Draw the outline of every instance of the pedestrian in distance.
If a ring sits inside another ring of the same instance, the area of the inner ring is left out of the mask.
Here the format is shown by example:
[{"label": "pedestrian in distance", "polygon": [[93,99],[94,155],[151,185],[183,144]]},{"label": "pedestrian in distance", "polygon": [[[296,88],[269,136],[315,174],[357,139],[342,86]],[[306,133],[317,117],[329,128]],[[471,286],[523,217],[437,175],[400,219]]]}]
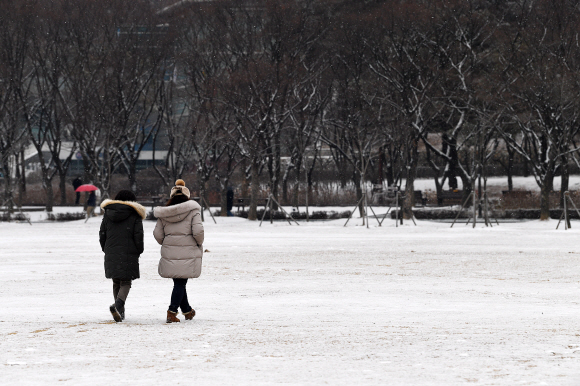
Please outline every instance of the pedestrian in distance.
[{"label": "pedestrian in distance", "polygon": [[233,207],[234,195],[234,191],[232,187],[228,187],[227,189],[226,196],[226,207],[227,209],[226,214],[229,218],[234,216],[232,212]]},{"label": "pedestrian in distance", "polygon": [[86,206],[87,204],[87,209],[86,213],[87,213],[86,217],[87,219],[93,216],[94,214],[94,210],[96,206],[96,195],[95,191],[91,191],[87,199]]},{"label": "pedestrian in distance", "polygon": [[190,199],[190,193],[183,180],[179,179],[171,190],[170,198],[164,207],[154,207],[154,216],[158,219],[153,233],[156,240],[161,246],[161,258],[159,262],[158,271],[161,277],[173,279],[174,284],[166,319],[167,323],[181,322],[177,314],[179,307],[186,320],[191,320],[195,315],[195,311],[189,303],[186,289],[186,285],[189,278],[198,278],[201,273],[204,235],[204,230],[201,219],[201,208],[198,203]]},{"label": "pedestrian in distance", "polygon": [[136,195],[130,190],[120,190],[113,200],[103,200],[101,207],[105,213],[100,227],[99,238],[102,249],[105,254],[104,265],[106,278],[113,280],[113,293],[115,301],[109,308],[115,322],[122,322],[125,318],[125,303],[131,287],[132,281],[140,277],[139,266],[139,258],[144,250],[144,234],[142,221],[146,216],[146,209],[136,201]]},{"label": "pedestrian in distance", "polygon": [[76,196],[75,201],[75,205],[79,205],[81,194],[80,192],[76,192],[76,189],[80,186],[82,185],[82,181],[80,177],[78,175],[72,182],[73,187],[75,191]]}]

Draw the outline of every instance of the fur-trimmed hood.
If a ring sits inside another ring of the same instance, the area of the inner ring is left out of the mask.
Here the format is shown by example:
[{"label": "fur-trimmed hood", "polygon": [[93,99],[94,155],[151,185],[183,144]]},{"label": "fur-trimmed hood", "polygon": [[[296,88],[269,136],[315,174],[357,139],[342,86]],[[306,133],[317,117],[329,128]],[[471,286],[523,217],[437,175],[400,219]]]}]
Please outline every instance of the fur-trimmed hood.
[{"label": "fur-trimmed hood", "polygon": [[189,212],[196,210],[201,210],[200,205],[196,202],[192,200],[188,200],[188,201],[178,204],[170,206],[160,207],[154,207],[154,216],[157,218],[161,218],[169,222],[179,222],[187,216]]},{"label": "fur-trimmed hood", "polygon": [[125,209],[129,209],[131,208],[138,213],[141,218],[144,219],[146,218],[146,208],[137,202],[129,201],[114,200],[106,199],[101,203],[100,207],[104,210],[119,212],[118,215],[114,216],[111,218],[113,221],[117,220],[113,217],[125,217],[119,219],[121,220],[127,217],[132,212],[129,210],[122,210]]}]

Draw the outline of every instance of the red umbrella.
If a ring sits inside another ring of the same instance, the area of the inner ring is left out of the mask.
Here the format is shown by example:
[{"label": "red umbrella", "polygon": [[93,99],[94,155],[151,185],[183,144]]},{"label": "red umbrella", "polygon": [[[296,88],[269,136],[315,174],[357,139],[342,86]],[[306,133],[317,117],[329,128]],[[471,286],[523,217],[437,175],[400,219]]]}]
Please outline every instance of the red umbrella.
[{"label": "red umbrella", "polygon": [[77,192],[86,192],[95,191],[99,189],[95,186],[91,184],[85,184],[80,186],[74,191]]}]

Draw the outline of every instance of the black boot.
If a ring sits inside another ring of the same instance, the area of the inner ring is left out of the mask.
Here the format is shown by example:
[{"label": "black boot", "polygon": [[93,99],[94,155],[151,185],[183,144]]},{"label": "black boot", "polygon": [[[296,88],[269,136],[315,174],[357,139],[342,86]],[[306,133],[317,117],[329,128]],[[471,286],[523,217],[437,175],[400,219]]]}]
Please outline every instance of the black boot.
[{"label": "black boot", "polygon": [[126,319],[125,318],[125,301],[124,301],[121,299],[117,298],[115,303],[115,307],[118,311],[120,315],[122,320]]},{"label": "black boot", "polygon": [[125,312],[124,306],[125,302],[122,300],[118,298],[119,299],[116,299],[115,303],[110,306],[110,311],[115,321],[116,322],[120,322],[124,320],[125,316],[124,314]]}]

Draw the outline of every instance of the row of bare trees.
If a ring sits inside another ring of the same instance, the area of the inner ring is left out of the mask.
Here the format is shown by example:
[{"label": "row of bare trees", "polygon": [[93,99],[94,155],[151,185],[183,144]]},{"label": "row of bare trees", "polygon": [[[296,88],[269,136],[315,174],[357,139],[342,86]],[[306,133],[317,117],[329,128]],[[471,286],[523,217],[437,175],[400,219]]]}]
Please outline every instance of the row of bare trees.
[{"label": "row of bare trees", "polygon": [[[419,165],[431,166],[438,192],[461,179],[466,196],[492,161],[502,164],[510,182],[514,158],[527,163],[542,192],[542,219],[549,217],[548,196],[556,176],[561,175],[565,191],[570,164],[580,165],[578,149],[580,74],[580,0],[450,0],[440,1],[406,0],[375,1],[331,0],[181,2],[161,10],[148,1],[94,0],[19,0],[0,4],[0,151],[5,200],[11,201],[15,185],[24,188],[24,148],[36,147],[49,210],[53,202],[52,179],[58,176],[64,203],[64,186],[73,153],[81,153],[86,175],[108,196],[112,173],[123,171],[134,190],[138,176],[137,161],[147,143],[153,146],[154,168],[163,184],[168,185],[193,168],[202,191],[209,181],[217,181],[222,192],[222,209],[225,214],[226,190],[235,171],[242,171],[251,196],[249,219],[255,219],[261,176],[267,177],[270,194],[289,202],[297,201],[299,180],[311,187],[313,171],[322,154],[334,162],[341,183],[353,182],[360,199],[369,179],[395,186],[405,182],[404,214],[412,217],[414,183]],[[63,143],[73,147],[63,152]]]}]

